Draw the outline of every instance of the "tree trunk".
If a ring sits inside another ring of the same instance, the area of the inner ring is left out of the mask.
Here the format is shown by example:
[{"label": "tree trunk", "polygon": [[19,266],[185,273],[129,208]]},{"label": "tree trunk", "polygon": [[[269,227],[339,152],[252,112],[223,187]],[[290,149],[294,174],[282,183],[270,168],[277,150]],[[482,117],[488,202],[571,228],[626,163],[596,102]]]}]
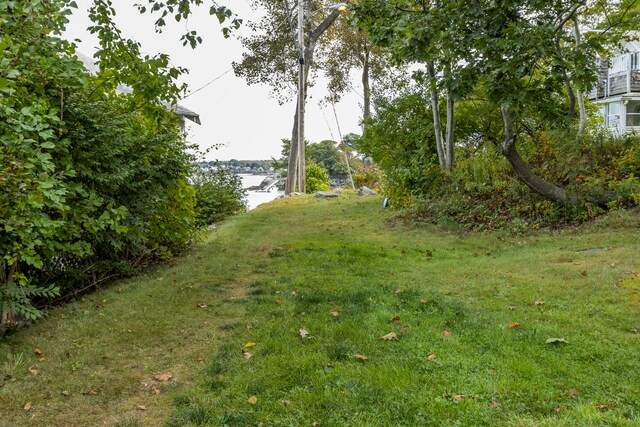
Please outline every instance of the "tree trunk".
[{"label": "tree trunk", "polygon": [[569,108],[568,115],[571,119],[574,116],[575,112],[576,101],[576,97],[572,87],[571,81],[569,76],[565,68],[563,71],[565,78],[565,84],[567,89],[567,93],[569,98]]},{"label": "tree trunk", "polygon": [[[579,125],[578,136],[582,135],[586,131],[587,119],[584,98],[582,91],[579,88],[577,91],[577,98],[579,110]],[[575,38],[576,46],[576,50],[579,50],[581,45],[581,35],[579,27],[578,20],[577,16],[573,20],[574,26]]]},{"label": "tree trunk", "polygon": [[435,68],[433,62],[427,60],[427,72],[430,80],[429,84],[430,88],[431,100],[433,116],[437,153],[441,170],[446,170],[446,164],[443,143],[443,139],[442,128],[439,111],[439,99],[436,84]]},{"label": "tree trunk", "polygon": [[371,97],[370,80],[369,76],[370,72],[370,51],[368,46],[366,46],[365,51],[363,64],[362,79],[363,88],[364,104],[363,118],[365,122],[371,117],[371,111],[370,107],[371,103]]},{"label": "tree trunk", "polygon": [[513,131],[512,123],[507,106],[502,105],[501,109],[503,121],[503,134],[501,147],[504,156],[508,161],[516,173],[518,179],[528,186],[533,191],[550,200],[558,202],[568,202],[575,203],[576,199],[568,200],[567,194],[565,190],[545,181],[533,173],[528,166],[520,156],[516,148],[516,137]]},{"label": "tree trunk", "polygon": [[[294,129],[292,133],[292,142],[287,171],[287,178],[285,186],[285,194],[290,194],[295,190],[296,176],[296,167],[299,175],[299,182],[300,186],[299,191],[304,192],[306,184],[306,179],[304,155],[304,113],[306,101],[307,83],[308,74],[313,61],[313,53],[318,39],[332,24],[340,15],[341,12],[336,9],[329,14],[314,30],[308,33],[308,45],[304,52],[304,57],[300,59],[304,61],[304,81],[302,93],[302,104],[296,107],[296,113],[294,122]],[[303,124],[300,127],[302,138],[298,138],[298,117],[299,113],[301,118],[300,122]]]},{"label": "tree trunk", "polygon": [[[0,307],[0,337],[2,337],[7,329],[8,329],[13,319],[8,306],[8,302],[2,300],[2,304]],[[6,274],[3,273],[4,279],[2,282],[2,286],[7,287],[11,285],[15,279],[15,277],[18,272],[18,262],[13,262],[15,263],[5,269],[5,264],[3,263],[1,264],[3,268],[6,272]]]},{"label": "tree trunk", "polygon": [[448,90],[447,97],[447,113],[445,150],[445,162],[446,170],[450,172],[453,168],[454,162],[454,129],[455,115],[454,117],[455,102],[453,97]]}]

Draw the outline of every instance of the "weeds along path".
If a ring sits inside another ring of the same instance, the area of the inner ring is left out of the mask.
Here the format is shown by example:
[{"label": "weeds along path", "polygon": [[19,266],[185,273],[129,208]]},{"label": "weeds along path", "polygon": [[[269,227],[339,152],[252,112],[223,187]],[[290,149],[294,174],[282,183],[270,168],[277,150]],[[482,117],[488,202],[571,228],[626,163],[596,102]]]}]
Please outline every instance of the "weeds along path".
[{"label": "weeds along path", "polygon": [[[162,425],[177,426],[320,425],[324,426],[419,425],[637,425],[640,421],[640,360],[637,356],[640,299],[637,229],[640,225],[638,212],[621,213],[577,233],[513,237],[487,233],[463,235],[389,219],[398,213],[381,209],[379,198],[362,198],[347,194],[336,200],[319,200],[308,197],[280,200],[225,223],[187,256],[148,275],[125,281],[52,313],[45,321],[0,343],[0,425]],[[548,338],[561,338],[569,343],[547,344]],[[604,247],[604,251],[580,252],[585,249]]]}]

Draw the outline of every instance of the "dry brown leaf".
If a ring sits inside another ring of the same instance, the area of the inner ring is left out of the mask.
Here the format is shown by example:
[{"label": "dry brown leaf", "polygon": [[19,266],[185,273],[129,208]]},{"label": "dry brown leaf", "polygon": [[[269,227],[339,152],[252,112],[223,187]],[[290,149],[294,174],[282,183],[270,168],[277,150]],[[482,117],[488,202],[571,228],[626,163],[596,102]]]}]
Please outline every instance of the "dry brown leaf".
[{"label": "dry brown leaf", "polygon": [[32,405],[32,403],[31,402],[27,402],[23,407],[24,411],[29,411],[31,409]]},{"label": "dry brown leaf", "polygon": [[202,308],[206,308],[209,306],[206,303],[200,302],[196,304],[198,306],[196,307]]},{"label": "dry brown leaf", "polygon": [[354,357],[360,360],[364,361],[368,360],[368,357],[364,355],[360,354],[355,354]]},{"label": "dry brown leaf", "polygon": [[244,351],[243,350],[243,354],[242,352],[244,359],[246,359],[247,360],[253,357],[252,353]]},{"label": "dry brown leaf", "polygon": [[513,311],[517,309],[517,306],[510,305],[508,308],[510,311]]},{"label": "dry brown leaf", "polygon": [[398,340],[398,336],[397,336],[396,332],[391,332],[381,337],[381,339],[386,340]]},{"label": "dry brown leaf", "polygon": [[428,304],[428,300],[422,300],[421,299],[420,304],[424,305]]},{"label": "dry brown leaf", "polygon": [[339,317],[339,313],[336,311],[332,311],[331,313],[330,311],[330,316],[335,318]]},{"label": "dry brown leaf", "polygon": [[341,396],[344,397],[348,396],[347,395],[347,391],[346,390],[342,390],[341,392]]},{"label": "dry brown leaf", "polygon": [[436,355],[433,353],[432,353],[428,355],[426,359],[428,361],[432,361],[436,360]]},{"label": "dry brown leaf", "polygon": [[392,323],[399,323],[401,319],[400,316],[396,316],[394,317],[389,321]]},{"label": "dry brown leaf", "polygon": [[37,348],[34,351],[35,354],[39,356],[45,355],[44,354],[44,353],[41,349]]},{"label": "dry brown leaf", "polygon": [[579,273],[583,276],[587,276],[588,272],[587,274],[587,271],[583,271]]},{"label": "dry brown leaf", "polygon": [[283,292],[279,291],[275,291],[276,296],[277,295],[279,295]]},{"label": "dry brown leaf", "polygon": [[295,297],[297,294],[297,292],[296,291],[292,291],[290,294],[290,295]]},{"label": "dry brown leaf", "polygon": [[410,329],[410,326],[409,325],[405,325],[400,328],[399,333],[403,333]]},{"label": "dry brown leaf", "polygon": [[302,328],[298,330],[298,335],[303,339],[308,337],[309,336],[309,332],[306,329]]},{"label": "dry brown leaf", "polygon": [[34,375],[34,376],[38,374],[38,370],[37,368],[32,366],[32,367],[29,368],[29,372],[33,375]]},{"label": "dry brown leaf", "polygon": [[457,394],[452,396],[453,400],[458,401],[460,401],[465,399],[469,396],[462,394]]},{"label": "dry brown leaf", "polygon": [[561,406],[559,407],[554,408],[553,412],[555,413],[553,414],[559,414],[562,410],[563,409]]},{"label": "dry brown leaf", "polygon": [[252,396],[248,398],[247,402],[253,405],[257,404],[258,399],[257,398],[255,395],[252,395]]},{"label": "dry brown leaf", "polygon": [[604,410],[609,409],[614,407],[614,405],[612,404],[600,404],[595,407],[600,410]]},{"label": "dry brown leaf", "polygon": [[285,405],[289,405],[291,402],[288,400],[284,399],[283,401],[282,399],[282,403]]},{"label": "dry brown leaf", "polygon": [[489,406],[490,409],[494,409],[502,405],[501,403],[497,401],[493,401]]},{"label": "dry brown leaf", "polygon": [[173,376],[171,372],[166,372],[168,373],[161,374],[154,376],[155,380],[160,381],[162,382],[169,381]]},{"label": "dry brown leaf", "polygon": [[452,337],[452,333],[447,330],[443,330],[442,334],[444,335],[442,336],[448,337]]},{"label": "dry brown leaf", "polygon": [[137,410],[144,411],[148,410],[147,409],[145,405],[137,405]]},{"label": "dry brown leaf", "polygon": [[312,423],[312,427],[319,427],[321,425],[320,422],[316,421],[315,421]]},{"label": "dry brown leaf", "polygon": [[538,300],[534,302],[534,305],[537,306],[541,306],[545,304],[545,301],[541,300]]},{"label": "dry brown leaf", "polygon": [[283,300],[279,298],[275,299],[275,302],[278,304],[282,304],[283,302]]},{"label": "dry brown leaf", "polygon": [[41,363],[45,361],[46,360],[45,357],[41,357],[37,359],[39,363],[40,361]]},{"label": "dry brown leaf", "polygon": [[521,326],[521,323],[519,322],[514,322],[508,325],[510,326],[507,326],[511,329],[517,328]]},{"label": "dry brown leaf", "polygon": [[403,292],[404,291],[400,288],[398,288],[397,290],[396,288],[395,294],[399,294]]},{"label": "dry brown leaf", "polygon": [[243,348],[251,348],[256,346],[256,343],[251,341],[248,342],[243,345]]},{"label": "dry brown leaf", "polygon": [[154,385],[153,387],[152,385],[152,390],[155,395],[159,395],[161,392],[161,390],[157,387]]}]

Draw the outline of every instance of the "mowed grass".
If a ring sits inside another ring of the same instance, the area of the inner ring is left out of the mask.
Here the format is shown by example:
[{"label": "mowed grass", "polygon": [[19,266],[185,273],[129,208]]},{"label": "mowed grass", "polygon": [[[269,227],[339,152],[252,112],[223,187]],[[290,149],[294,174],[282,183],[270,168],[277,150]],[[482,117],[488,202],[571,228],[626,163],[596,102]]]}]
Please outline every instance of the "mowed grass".
[{"label": "mowed grass", "polygon": [[[640,425],[640,238],[640,214],[636,211],[618,213],[578,231],[510,238],[500,233],[460,234],[429,226],[406,223],[393,216],[399,213],[381,209],[381,200],[346,194],[337,200],[319,200],[308,197],[280,200],[225,223],[188,256],[143,277],[121,283],[50,314],[48,319],[0,343],[0,422],[9,425],[92,425],[247,426],[498,425],[533,426]],[[154,376],[172,372],[170,381],[157,381]],[[549,338],[561,338],[567,343],[547,344]],[[394,331],[398,339],[380,338]]]}]

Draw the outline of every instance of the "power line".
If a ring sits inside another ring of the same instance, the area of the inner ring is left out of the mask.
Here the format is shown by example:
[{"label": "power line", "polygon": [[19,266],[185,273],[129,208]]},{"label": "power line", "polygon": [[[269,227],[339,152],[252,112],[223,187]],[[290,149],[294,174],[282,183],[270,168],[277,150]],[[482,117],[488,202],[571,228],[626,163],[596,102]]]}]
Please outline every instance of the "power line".
[{"label": "power line", "polygon": [[199,88],[191,92],[182,98],[182,100],[183,100],[202,90],[221,78],[233,70],[233,68],[230,68],[223,73],[207,83]]}]

